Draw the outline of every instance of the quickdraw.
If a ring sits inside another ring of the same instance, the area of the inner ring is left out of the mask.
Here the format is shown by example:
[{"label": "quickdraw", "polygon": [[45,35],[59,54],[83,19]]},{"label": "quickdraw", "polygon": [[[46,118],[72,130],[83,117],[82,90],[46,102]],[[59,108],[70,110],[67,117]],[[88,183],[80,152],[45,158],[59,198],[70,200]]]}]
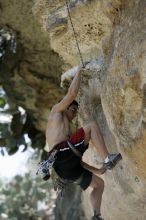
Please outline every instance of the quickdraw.
[{"label": "quickdraw", "polygon": [[56,158],[56,153],[57,155],[58,150],[53,150],[49,155],[49,156],[47,160],[42,160],[44,161],[39,162],[36,174],[37,175],[39,174],[44,180],[48,180],[50,177],[51,172],[50,169],[52,168]]}]

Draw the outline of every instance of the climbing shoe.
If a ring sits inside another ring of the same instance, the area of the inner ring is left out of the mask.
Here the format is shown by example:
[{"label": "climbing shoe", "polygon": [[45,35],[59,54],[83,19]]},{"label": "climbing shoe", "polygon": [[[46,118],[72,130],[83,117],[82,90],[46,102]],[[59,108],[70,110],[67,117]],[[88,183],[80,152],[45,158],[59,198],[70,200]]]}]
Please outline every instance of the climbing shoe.
[{"label": "climbing shoe", "polygon": [[122,157],[120,153],[116,154],[111,154],[106,158],[104,164],[103,162],[104,166],[108,169],[111,169],[115,167],[118,162],[122,159]]},{"label": "climbing shoe", "polygon": [[93,220],[105,220],[100,216],[102,215],[95,215],[90,219]]}]

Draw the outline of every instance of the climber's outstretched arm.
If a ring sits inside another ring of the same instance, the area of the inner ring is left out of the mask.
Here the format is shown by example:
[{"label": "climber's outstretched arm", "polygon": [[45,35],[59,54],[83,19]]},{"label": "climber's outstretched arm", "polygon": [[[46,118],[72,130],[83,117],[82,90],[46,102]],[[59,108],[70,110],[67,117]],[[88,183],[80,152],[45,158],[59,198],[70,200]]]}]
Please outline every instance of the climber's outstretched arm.
[{"label": "climber's outstretched arm", "polygon": [[78,93],[80,85],[80,71],[79,71],[75,73],[74,76],[74,77],[71,83],[67,93],[65,97],[58,103],[53,107],[52,111],[55,112],[60,112],[65,110],[71,103],[76,97]]}]

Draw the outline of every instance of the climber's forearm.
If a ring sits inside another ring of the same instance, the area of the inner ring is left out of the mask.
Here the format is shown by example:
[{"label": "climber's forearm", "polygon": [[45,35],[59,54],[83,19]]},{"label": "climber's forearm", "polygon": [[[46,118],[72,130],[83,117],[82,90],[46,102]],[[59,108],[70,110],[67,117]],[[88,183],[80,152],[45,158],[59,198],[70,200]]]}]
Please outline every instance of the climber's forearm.
[{"label": "climber's forearm", "polygon": [[99,175],[103,174],[106,170],[106,169],[107,168],[103,167],[99,169],[95,167],[91,166],[88,164],[82,161],[81,163],[83,167],[91,172],[96,174]]},{"label": "climber's forearm", "polygon": [[81,75],[80,71],[76,73],[72,81],[68,90],[68,94],[72,95],[74,98],[77,96],[80,86],[80,73]]},{"label": "climber's forearm", "polygon": [[82,165],[83,167],[91,172],[96,172],[96,174],[99,169],[89,165],[89,164],[84,163],[86,162],[82,162]]}]

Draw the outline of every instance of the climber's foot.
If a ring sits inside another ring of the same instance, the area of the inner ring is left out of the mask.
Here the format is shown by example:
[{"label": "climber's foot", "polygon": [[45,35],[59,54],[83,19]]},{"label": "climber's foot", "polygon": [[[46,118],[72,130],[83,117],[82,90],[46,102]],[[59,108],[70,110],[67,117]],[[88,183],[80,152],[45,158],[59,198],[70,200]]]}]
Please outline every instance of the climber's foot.
[{"label": "climber's foot", "polygon": [[107,169],[111,169],[115,167],[118,162],[122,159],[122,157],[120,153],[116,154],[110,154],[108,157],[108,159],[107,157],[104,163],[104,167],[105,165]]},{"label": "climber's foot", "polygon": [[90,219],[93,220],[105,220],[100,216],[102,215],[95,215]]}]

